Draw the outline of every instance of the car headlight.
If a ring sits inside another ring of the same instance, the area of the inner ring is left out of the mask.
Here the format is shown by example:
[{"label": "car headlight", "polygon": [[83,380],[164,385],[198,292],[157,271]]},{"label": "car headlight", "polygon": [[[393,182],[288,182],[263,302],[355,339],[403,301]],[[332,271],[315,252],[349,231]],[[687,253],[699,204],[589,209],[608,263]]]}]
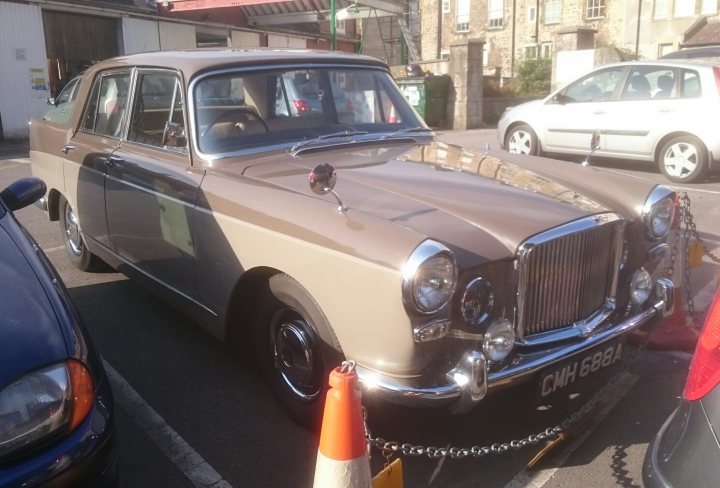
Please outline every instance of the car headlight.
[{"label": "car headlight", "polygon": [[447,305],[453,295],[457,279],[457,268],[454,257],[448,248],[438,242],[431,240],[425,240],[412,253],[404,266],[402,280],[402,292],[404,302],[412,307],[417,311],[423,313],[434,313]]},{"label": "car headlight", "polygon": [[18,379],[0,391],[0,458],[24,448],[61,431],[70,432],[83,421],[90,409],[94,400],[94,389],[90,373],[83,364],[73,359],[65,363],[57,364],[28,374]]},{"label": "car headlight", "polygon": [[642,219],[647,229],[648,235],[654,239],[660,239],[666,236],[670,230],[672,226],[675,213],[675,193],[667,187],[661,186],[656,186],[649,195],[644,205],[642,212]]}]

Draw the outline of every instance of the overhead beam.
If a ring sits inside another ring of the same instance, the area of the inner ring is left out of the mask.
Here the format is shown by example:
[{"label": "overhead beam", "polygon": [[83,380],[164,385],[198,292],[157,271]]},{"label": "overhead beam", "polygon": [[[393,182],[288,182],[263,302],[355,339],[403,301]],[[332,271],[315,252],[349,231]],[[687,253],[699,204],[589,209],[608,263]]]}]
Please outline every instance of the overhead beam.
[{"label": "overhead beam", "polygon": [[278,3],[291,1],[293,0],[167,0],[172,12],[212,9],[216,8],[249,6],[272,3]]}]

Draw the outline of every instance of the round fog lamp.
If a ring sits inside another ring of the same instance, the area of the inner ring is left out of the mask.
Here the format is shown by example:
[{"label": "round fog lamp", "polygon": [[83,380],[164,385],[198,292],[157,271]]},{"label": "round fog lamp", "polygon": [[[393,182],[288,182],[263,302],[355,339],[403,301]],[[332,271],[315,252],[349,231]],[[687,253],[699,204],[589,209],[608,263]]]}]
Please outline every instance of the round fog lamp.
[{"label": "round fog lamp", "polygon": [[641,268],[640,270],[636,271],[633,275],[630,286],[632,304],[641,305],[646,302],[652,292],[653,286],[652,279],[649,273],[645,269]]},{"label": "round fog lamp", "polygon": [[488,359],[494,362],[499,362],[506,358],[512,349],[514,344],[515,338],[514,330],[511,323],[508,319],[502,318],[493,322],[488,329],[484,336],[483,347],[483,352]]}]

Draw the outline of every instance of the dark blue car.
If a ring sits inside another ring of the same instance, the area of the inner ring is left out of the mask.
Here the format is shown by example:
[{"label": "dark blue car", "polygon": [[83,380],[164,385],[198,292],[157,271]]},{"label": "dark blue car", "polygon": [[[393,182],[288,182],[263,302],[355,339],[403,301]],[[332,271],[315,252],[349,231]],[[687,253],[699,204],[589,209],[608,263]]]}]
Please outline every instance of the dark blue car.
[{"label": "dark blue car", "polygon": [[17,221],[12,212],[34,202],[45,194],[45,184],[36,178],[17,180],[0,194],[0,487],[56,487],[113,486],[117,484],[113,428],[114,419],[110,386],[99,358],[93,350],[83,326],[57,273],[44,254],[27,232]]}]

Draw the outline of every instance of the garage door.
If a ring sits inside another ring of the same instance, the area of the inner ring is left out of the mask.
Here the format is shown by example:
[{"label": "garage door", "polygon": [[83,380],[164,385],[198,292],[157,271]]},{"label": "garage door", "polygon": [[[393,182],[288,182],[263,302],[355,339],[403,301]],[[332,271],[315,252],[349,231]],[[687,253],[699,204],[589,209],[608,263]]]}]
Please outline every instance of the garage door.
[{"label": "garage door", "polygon": [[112,18],[72,14],[64,12],[50,11],[43,11],[43,25],[48,59],[60,59],[78,61],[97,61],[119,55],[118,19]]}]

